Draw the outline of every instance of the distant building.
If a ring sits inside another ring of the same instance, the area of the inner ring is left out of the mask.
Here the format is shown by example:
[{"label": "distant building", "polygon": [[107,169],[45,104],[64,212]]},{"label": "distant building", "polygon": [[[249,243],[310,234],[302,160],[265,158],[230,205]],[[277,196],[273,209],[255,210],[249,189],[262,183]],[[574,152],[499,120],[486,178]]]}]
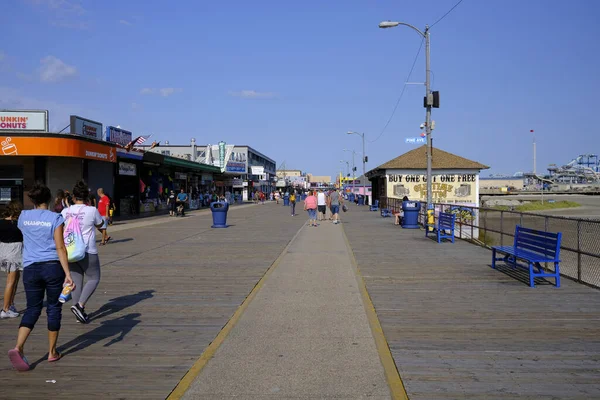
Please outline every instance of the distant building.
[{"label": "distant building", "polygon": [[299,177],[303,176],[302,171],[300,170],[277,170],[275,175],[279,178],[294,177]]},{"label": "distant building", "polygon": [[180,145],[172,144],[167,141],[150,151],[148,146],[135,146],[142,149],[167,156],[175,157],[219,167],[228,179],[213,183],[223,190],[242,195],[244,200],[248,200],[252,191],[260,190],[269,194],[275,187],[276,162],[272,159],[253,148],[247,145],[216,144],[212,145],[198,145],[195,139],[191,139],[189,144]]},{"label": "distant building", "polygon": [[342,179],[342,188],[345,193],[352,193],[361,195],[365,194],[371,198],[372,196],[372,185],[370,180],[363,175],[358,177],[353,180],[352,177],[345,178],[344,176]]},{"label": "distant building", "polygon": [[479,182],[480,189],[483,191],[499,191],[506,192],[512,190],[522,190],[525,185],[525,178],[521,177],[480,177]]},{"label": "distant building", "polygon": [[309,173],[306,175],[309,186],[310,187],[314,187],[330,185],[332,181],[331,180],[331,176],[317,176]]}]

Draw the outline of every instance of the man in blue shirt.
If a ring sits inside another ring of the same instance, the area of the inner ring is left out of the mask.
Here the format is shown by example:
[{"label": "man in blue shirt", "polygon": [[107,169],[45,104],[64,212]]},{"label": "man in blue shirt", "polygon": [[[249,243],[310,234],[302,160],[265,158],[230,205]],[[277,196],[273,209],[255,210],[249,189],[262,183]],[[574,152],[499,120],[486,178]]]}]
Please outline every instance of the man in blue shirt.
[{"label": "man in blue shirt", "polygon": [[181,215],[184,216],[185,204],[188,200],[188,196],[185,192],[183,188],[181,188],[180,192],[177,196],[177,204],[182,207]]}]

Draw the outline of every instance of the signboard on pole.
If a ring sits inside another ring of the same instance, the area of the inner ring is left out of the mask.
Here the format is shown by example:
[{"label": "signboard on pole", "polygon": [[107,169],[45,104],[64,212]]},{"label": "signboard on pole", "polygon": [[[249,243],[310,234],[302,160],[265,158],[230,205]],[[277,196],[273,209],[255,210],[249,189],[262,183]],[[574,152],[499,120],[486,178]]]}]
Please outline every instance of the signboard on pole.
[{"label": "signboard on pole", "polygon": [[12,111],[6,110],[0,110],[0,132],[5,131],[41,132],[48,132],[48,110],[30,110],[22,111],[16,110]]},{"label": "signboard on pole", "polygon": [[221,169],[221,173],[225,171],[225,148],[226,144],[224,141],[220,141],[219,144],[219,165]]},{"label": "signboard on pole", "polygon": [[411,138],[405,138],[405,143],[410,144],[422,144],[426,143],[426,138],[422,137],[415,137]]},{"label": "signboard on pole", "polygon": [[125,129],[118,128],[111,126],[106,126],[105,139],[106,141],[118,144],[122,146],[127,146],[132,140],[132,132],[124,130]]},{"label": "signboard on pole", "polygon": [[102,123],[79,117],[80,116],[70,115],[70,133],[73,134],[90,138],[98,140],[102,140],[103,127]]}]

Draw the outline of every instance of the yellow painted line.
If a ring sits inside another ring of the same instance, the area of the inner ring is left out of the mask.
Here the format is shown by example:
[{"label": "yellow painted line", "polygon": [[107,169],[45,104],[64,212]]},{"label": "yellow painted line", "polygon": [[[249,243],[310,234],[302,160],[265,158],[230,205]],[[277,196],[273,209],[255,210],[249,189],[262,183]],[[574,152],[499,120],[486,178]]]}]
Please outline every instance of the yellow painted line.
[{"label": "yellow painted line", "polygon": [[345,240],[355,272],[356,277],[369,323],[375,342],[378,354],[380,358],[391,394],[394,400],[408,400],[408,396],[396,365],[390,350],[389,345],[385,337],[374,306],[371,299],[351,246],[346,234],[345,230],[342,230]]},{"label": "yellow painted line", "polygon": [[167,398],[167,400],[176,400],[181,399],[200,373],[217,351],[241,317],[244,312],[260,290],[268,278],[280,263],[283,258],[287,253],[289,248],[294,241],[306,225],[305,223],[298,231],[273,263],[254,287],[232,316],[218,334],[201,355],[186,374],[180,381]]}]

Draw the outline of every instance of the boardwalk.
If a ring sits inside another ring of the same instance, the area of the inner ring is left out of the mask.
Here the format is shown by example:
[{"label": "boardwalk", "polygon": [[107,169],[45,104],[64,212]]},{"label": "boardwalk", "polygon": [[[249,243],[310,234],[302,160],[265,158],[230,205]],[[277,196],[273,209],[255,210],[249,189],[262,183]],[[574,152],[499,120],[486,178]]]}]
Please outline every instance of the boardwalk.
[{"label": "boardwalk", "polygon": [[600,398],[600,291],[563,279],[561,289],[539,283],[535,289],[527,287],[527,275],[504,268],[497,272],[490,268],[491,251],[463,242],[438,244],[424,237],[424,231],[403,229],[364,207],[344,215],[344,226],[410,399],[585,399]]},{"label": "boardwalk", "polygon": [[[404,230],[363,207],[352,206],[338,227],[325,222],[318,228],[304,228],[305,216],[291,217],[286,207],[270,204],[235,207],[229,214],[230,229],[212,230],[210,214],[202,210],[182,219],[163,217],[120,224],[112,229],[113,243],[101,249],[103,272],[101,285],[87,307],[93,319],[89,325],[78,325],[69,311],[65,310],[59,348],[66,357],[52,366],[42,359],[46,350],[45,315],[40,320],[25,350],[36,369],[24,374],[12,370],[6,358],[0,364],[0,399],[52,398],[165,399],[178,384],[188,399],[249,398],[387,398],[394,388],[372,319],[366,327],[370,304],[360,293],[362,278],[356,279],[352,259],[356,259],[410,399],[600,399],[600,292],[564,279],[562,289],[540,283],[536,289],[528,288],[525,274],[489,268],[491,252],[464,242],[438,244],[425,238],[421,230]],[[14,343],[18,321],[4,320],[0,322],[0,335],[4,354]],[[208,349],[217,347],[213,359],[190,375],[190,384],[180,385],[181,379]],[[221,329],[238,309],[240,318],[225,336]],[[25,305],[22,290],[17,297],[18,309]],[[382,365],[386,375],[386,388],[382,376]],[[252,301],[243,302],[252,291]]]}]

